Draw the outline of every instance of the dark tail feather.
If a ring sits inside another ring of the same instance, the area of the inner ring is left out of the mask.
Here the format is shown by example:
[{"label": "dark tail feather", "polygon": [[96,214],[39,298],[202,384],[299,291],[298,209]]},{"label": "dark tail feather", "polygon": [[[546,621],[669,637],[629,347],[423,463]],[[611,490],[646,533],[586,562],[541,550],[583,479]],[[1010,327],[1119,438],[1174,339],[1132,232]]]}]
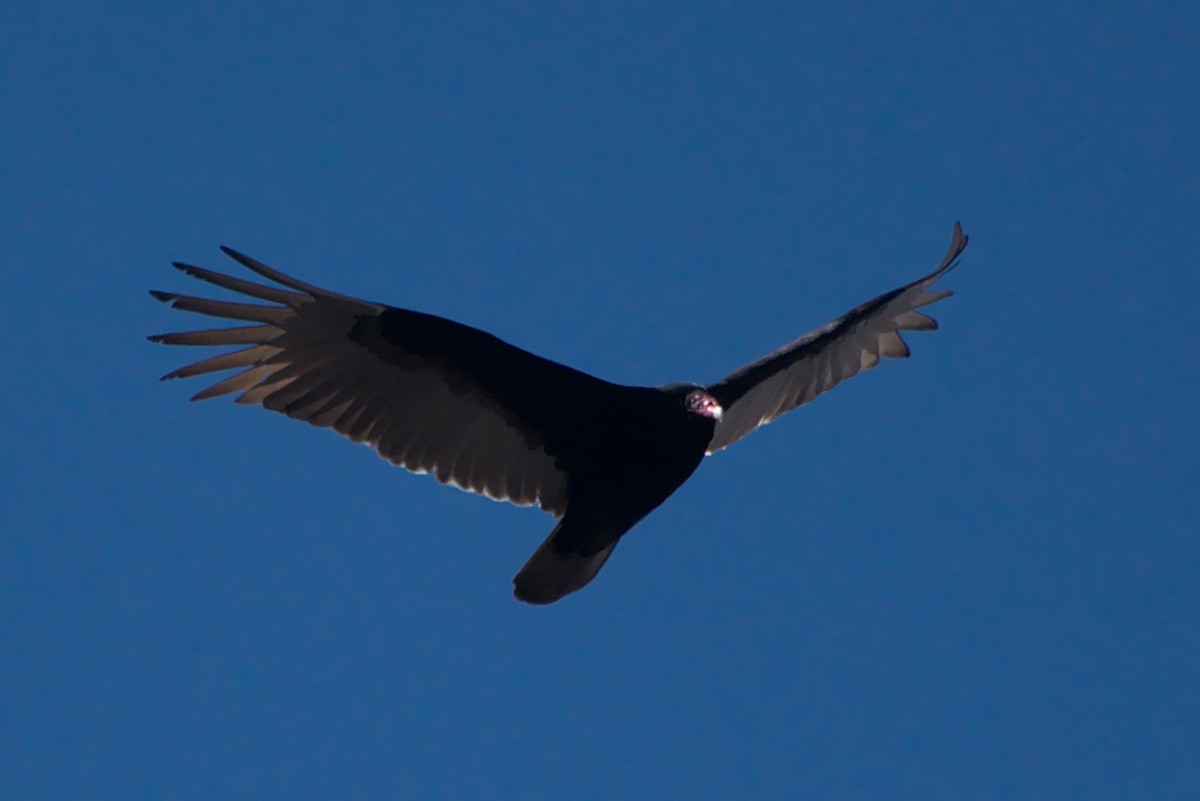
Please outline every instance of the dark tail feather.
[{"label": "dark tail feather", "polygon": [[613,551],[619,538],[613,538],[606,544],[597,545],[595,536],[582,535],[572,526],[568,526],[568,518],[563,518],[513,579],[515,598],[533,604],[549,604],[587,585],[601,569]]}]

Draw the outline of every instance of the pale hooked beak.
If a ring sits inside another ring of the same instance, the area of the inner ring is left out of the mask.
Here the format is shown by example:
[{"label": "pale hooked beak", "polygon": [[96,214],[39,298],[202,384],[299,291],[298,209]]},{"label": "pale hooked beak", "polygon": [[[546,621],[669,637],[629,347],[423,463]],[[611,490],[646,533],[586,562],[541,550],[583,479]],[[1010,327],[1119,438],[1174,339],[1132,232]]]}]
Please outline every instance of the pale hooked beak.
[{"label": "pale hooked beak", "polygon": [[699,399],[699,401],[697,409],[698,413],[711,418],[717,421],[721,420],[723,413],[723,409],[717,400],[710,395],[705,395]]}]

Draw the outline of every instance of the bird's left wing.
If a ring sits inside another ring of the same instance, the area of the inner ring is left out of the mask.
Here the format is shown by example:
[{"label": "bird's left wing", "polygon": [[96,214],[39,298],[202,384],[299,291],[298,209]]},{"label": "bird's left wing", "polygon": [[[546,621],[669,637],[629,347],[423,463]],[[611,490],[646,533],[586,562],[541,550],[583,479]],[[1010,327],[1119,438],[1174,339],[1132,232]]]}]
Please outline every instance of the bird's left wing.
[{"label": "bird's left wing", "polygon": [[743,367],[708,388],[725,410],[708,448],[709,454],[722,450],[764,424],[805,403],[861,371],[876,366],[880,357],[905,358],[911,354],[900,332],[937,329],[937,321],[916,310],[951,295],[952,291],[929,291],[932,286],[954,266],[969,240],[956,222],[948,252],[936,269],[926,276],[865,303],[824,326]]},{"label": "bird's left wing", "polygon": [[163,378],[186,377],[233,369],[239,371],[196,394],[194,401],[239,392],[237,403],[257,404],[318,427],[330,427],[353,441],[367,443],[392,463],[474,492],[521,505],[537,505],[558,516],[566,510],[569,477],[561,455],[578,426],[573,414],[613,388],[605,381],[515,347],[486,332],[439,317],[344,296],[301,282],[233,250],[222,248],[233,259],[277,285],[264,285],[185,264],[174,265],[188,275],[273,305],[207,299],[154,291],[154,297],[179,309],[253,324],[246,326],[157,335],[150,340],[171,345],[246,346],[175,370]]}]

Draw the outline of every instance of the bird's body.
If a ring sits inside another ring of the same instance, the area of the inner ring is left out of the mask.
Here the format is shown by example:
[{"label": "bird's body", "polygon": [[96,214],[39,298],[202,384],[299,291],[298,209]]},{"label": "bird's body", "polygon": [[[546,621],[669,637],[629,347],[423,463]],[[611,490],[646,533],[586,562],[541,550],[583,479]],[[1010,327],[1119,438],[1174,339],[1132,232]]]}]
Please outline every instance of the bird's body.
[{"label": "bird's body", "polygon": [[[514,580],[516,596],[529,602],[550,602],[585,585],[602,566],[621,536],[667,499],[691,476],[703,459],[715,427],[715,418],[685,411],[686,396],[701,389],[692,386],[662,390],[637,387],[621,387],[611,393],[612,399],[577,424],[577,435],[566,444],[562,466],[571,477],[569,487],[570,502],[563,519]],[[592,454],[591,458],[578,459],[579,454]]]},{"label": "bird's body", "polygon": [[514,579],[516,597],[534,603],[549,603],[586,585],[600,569],[621,537],[687,480],[708,452],[712,454],[886,356],[909,355],[898,331],[931,329],[937,324],[916,310],[951,293],[925,291],[954,264],[967,241],[957,225],[949,253],[934,273],[862,305],[842,317],[708,387],[680,384],[654,388],[617,385],[522,350],[478,329],[432,315],[338,295],[293,279],[241,254],[225,249],[236,261],[287,289],[246,281],[188,265],[175,265],[194,277],[275,305],[247,304],[152,292],[155,297],[183,310],[255,323],[249,326],[154,336],[151,341],[180,345],[243,345],[247,347],[181,368],[163,378],[183,377],[230,369],[240,371],[195,395],[194,400],[239,392],[238,402],[256,404],[371,445],[385,458],[412,471],[432,473],[439,481],[521,505],[537,505],[562,519]]}]

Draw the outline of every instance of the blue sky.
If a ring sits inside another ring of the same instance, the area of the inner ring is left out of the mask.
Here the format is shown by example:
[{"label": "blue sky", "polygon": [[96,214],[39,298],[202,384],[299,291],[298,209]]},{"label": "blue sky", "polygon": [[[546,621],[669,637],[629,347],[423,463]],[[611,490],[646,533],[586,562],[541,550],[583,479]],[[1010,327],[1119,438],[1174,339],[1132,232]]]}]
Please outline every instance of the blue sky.
[{"label": "blue sky", "polygon": [[[643,798],[1178,799],[1200,797],[1200,491],[1196,310],[1200,295],[1199,10],[1186,3],[914,4],[304,4],[104,4],[6,3],[0,42],[0,219],[5,441],[0,510],[0,799]],[[195,321],[152,302],[146,289],[198,289],[168,266],[175,259],[233,270],[216,245],[229,244],[320,286],[466,321],[545,355],[622,383],[708,382],[936,264],[958,218],[973,240],[936,311],[941,331],[911,335],[913,359],[881,365],[719,455],[624,541],[593,586],[547,609],[511,601],[509,579],[553,524],[543,513],[496,504],[408,475],[335,436],[225,401],[187,404],[199,384],[155,381],[190,355],[144,341]]]}]

